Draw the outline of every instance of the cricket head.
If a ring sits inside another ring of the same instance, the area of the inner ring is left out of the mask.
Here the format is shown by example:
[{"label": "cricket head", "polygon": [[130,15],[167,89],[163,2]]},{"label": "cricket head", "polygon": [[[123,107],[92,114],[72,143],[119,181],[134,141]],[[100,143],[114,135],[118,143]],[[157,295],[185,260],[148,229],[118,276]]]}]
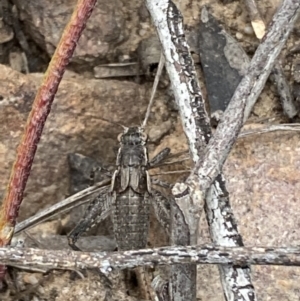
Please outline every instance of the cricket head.
[{"label": "cricket head", "polygon": [[121,144],[131,146],[136,146],[140,145],[142,146],[146,144],[148,138],[142,127],[136,127],[131,127],[125,128],[123,133],[122,133],[118,136],[118,140]]}]

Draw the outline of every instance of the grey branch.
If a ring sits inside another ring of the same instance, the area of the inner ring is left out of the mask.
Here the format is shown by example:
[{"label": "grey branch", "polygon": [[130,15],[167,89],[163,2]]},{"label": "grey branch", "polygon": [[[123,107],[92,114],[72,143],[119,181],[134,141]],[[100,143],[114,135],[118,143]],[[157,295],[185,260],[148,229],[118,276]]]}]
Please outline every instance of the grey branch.
[{"label": "grey branch", "polygon": [[[284,111],[286,115],[290,118],[292,118],[296,116],[298,112],[295,106],[288,82],[286,78],[283,70],[281,66],[280,62],[276,62],[273,71],[272,69],[272,74],[271,79],[274,80],[277,87],[277,89],[282,105]],[[259,11],[255,0],[245,0],[246,5],[251,19],[251,23],[257,38],[260,39],[264,36],[265,32],[265,23]]]},{"label": "grey branch", "polygon": [[[184,129],[189,141],[190,152],[195,163],[199,160],[211,136],[210,122],[205,108],[194,66],[184,35],[182,16],[175,6],[168,1],[160,1],[160,5],[155,5],[155,2],[148,1],[148,7],[158,32],[166,59],[166,68],[170,77],[176,101],[179,108]],[[229,197],[223,176],[220,175],[211,188],[211,192],[206,199],[206,213],[212,239],[215,244],[226,246],[242,246],[242,239],[239,234],[233,212],[230,206]],[[203,199],[195,197],[191,203],[189,193],[181,193],[188,188],[183,184],[174,186],[173,192],[177,204],[181,211],[177,210],[172,214],[172,240],[173,244],[188,245],[188,237],[186,233],[186,223],[189,227],[191,234],[191,243],[195,242],[197,237],[198,222],[203,204]],[[255,294],[250,275],[250,269],[228,266],[219,266],[223,288],[227,300],[246,300],[244,296],[251,296],[251,300],[255,300]],[[182,266],[180,272],[175,270],[180,267],[172,267],[175,276],[170,285],[171,289],[176,279],[181,288],[181,277],[186,280],[186,267]],[[182,212],[184,219],[178,220]],[[190,268],[190,276],[195,272]],[[163,12],[166,7],[167,15]],[[185,300],[184,295],[180,300]]]},{"label": "grey branch", "polygon": [[[178,105],[184,129],[189,141],[189,147],[194,163],[200,158],[201,153],[210,137],[207,131],[209,131],[209,120],[207,115],[195,70],[188,46],[185,39],[182,23],[183,19],[181,14],[171,0],[163,0],[158,2],[155,0],[146,0],[146,4],[155,26],[162,46],[162,50],[166,60],[165,65],[169,76],[176,101]],[[198,207],[200,212],[190,212],[190,196],[185,194],[184,198],[175,198],[175,202],[172,202],[171,208],[171,244],[187,245],[196,242],[198,230],[198,223],[199,217],[203,208],[203,202]],[[169,299],[173,301],[192,301],[196,300],[196,265],[179,265],[170,269],[169,295]]]},{"label": "grey branch", "polygon": [[214,137],[210,140],[204,155],[202,159],[196,164],[193,174],[189,177],[188,184],[197,186],[199,176],[201,191],[205,193],[220,172],[225,161],[236,139],[245,119],[246,119],[251,112],[244,112],[245,104],[249,102],[254,105],[254,104],[263,88],[265,83],[284,44],[292,28],[299,11],[300,3],[298,0],[285,0],[274,16],[271,25],[262,42],[259,46],[250,64],[247,75],[245,75],[236,90],[221,121],[216,130]]},{"label": "grey branch", "polygon": [[133,250],[109,253],[105,252],[80,252],[68,250],[47,250],[28,248],[16,248],[14,247],[0,248],[0,263],[3,264],[13,266],[20,264],[33,267],[43,267],[55,269],[73,269],[98,268],[105,272],[109,272],[112,270],[119,270],[141,266],[169,265],[194,263],[192,264],[231,264],[243,266],[246,265],[272,265],[295,266],[300,266],[300,247],[287,247],[283,248],[263,247],[223,247],[208,245],[202,245],[198,246],[178,246],[138,250]]},{"label": "grey branch", "polygon": [[159,1],[159,6],[155,0],[146,0],[146,4],[157,31],[162,47],[166,62],[165,63],[177,104],[178,104],[184,129],[189,141],[189,146],[193,161],[196,162],[201,155],[200,151],[205,147],[205,142],[209,139],[210,135],[206,132],[209,121],[205,108],[197,77],[191,56],[189,54],[189,47],[185,40],[182,24],[182,16],[172,1],[166,0]]},{"label": "grey branch", "polygon": [[[295,19],[299,5],[289,3],[289,1],[285,1],[283,5],[274,17],[274,22],[269,30],[263,43],[259,46],[246,75],[237,89],[221,122],[214,137],[210,142],[204,157],[199,163],[205,168],[205,163],[207,170],[205,176],[201,170],[198,174],[204,181],[201,186],[203,194],[209,189],[206,198],[206,210],[211,236],[214,242],[224,246],[232,246],[243,245],[242,238],[239,234],[232,210],[230,206],[228,193],[226,192],[224,180],[220,173],[223,164],[234,142],[243,123],[248,117],[254,104],[266,81],[276,58],[282,48]],[[250,269],[246,267],[242,267],[219,266],[223,288],[227,300],[244,300],[248,298],[251,300],[256,300],[255,293],[250,276]],[[286,26],[277,36],[277,27]],[[193,182],[196,183],[198,177],[194,177]],[[217,180],[210,186],[216,176]],[[245,115],[243,112],[246,104]],[[270,51],[274,47],[273,52]],[[242,285],[246,283],[249,285]]]}]

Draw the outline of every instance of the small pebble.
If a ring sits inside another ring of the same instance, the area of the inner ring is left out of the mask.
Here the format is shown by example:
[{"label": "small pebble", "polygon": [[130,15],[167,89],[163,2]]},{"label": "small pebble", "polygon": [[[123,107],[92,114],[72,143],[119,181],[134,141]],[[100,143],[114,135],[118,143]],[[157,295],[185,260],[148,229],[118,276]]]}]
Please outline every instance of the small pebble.
[{"label": "small pebble", "polygon": [[243,34],[238,32],[236,33],[236,37],[238,40],[242,40],[243,38]]},{"label": "small pebble", "polygon": [[248,25],[244,27],[244,33],[248,35],[253,35],[254,32],[252,26]]},{"label": "small pebble", "polygon": [[34,285],[38,283],[38,280],[34,274],[26,274],[23,278],[23,280],[24,282],[29,284]]},{"label": "small pebble", "polygon": [[37,292],[38,290],[39,294],[45,294],[45,288],[44,290],[43,286],[39,285],[41,286],[38,286]]},{"label": "small pebble", "polygon": [[139,29],[139,36],[141,36],[141,37],[145,35],[146,35],[147,31],[145,29],[141,29],[140,31]]},{"label": "small pebble", "polygon": [[124,55],[120,55],[119,58],[118,57],[120,63],[125,63],[130,61],[130,56],[126,54],[122,54]]}]

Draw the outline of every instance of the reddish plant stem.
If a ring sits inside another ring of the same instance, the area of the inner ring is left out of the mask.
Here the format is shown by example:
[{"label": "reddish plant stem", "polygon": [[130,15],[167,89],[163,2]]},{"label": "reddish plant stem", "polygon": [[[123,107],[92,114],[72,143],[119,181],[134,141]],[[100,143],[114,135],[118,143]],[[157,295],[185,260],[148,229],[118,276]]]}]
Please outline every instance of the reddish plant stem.
[{"label": "reddish plant stem", "polygon": [[[4,246],[9,244],[13,234],[16,221],[26,185],[30,172],[35,153],[43,130],[46,119],[50,111],[52,103],[66,67],[72,56],[78,41],[87,21],[93,10],[96,0],[79,0],[69,22],[64,31],[60,41],[49,65],[45,75],[41,86],[38,91],[33,104],[32,109],[28,117],[24,132],[21,141],[17,150],[17,156],[12,169],[8,185],[0,213],[0,246]],[[4,269],[0,268],[0,279],[3,274]]]}]

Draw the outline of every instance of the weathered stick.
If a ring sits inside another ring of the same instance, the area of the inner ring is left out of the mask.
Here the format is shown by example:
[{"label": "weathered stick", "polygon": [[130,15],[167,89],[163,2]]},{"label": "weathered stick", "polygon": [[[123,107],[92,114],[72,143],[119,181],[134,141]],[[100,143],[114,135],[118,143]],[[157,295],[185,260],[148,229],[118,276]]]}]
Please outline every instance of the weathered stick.
[{"label": "weathered stick", "polygon": [[[282,106],[285,113],[290,119],[296,116],[298,112],[293,101],[292,93],[291,93],[289,85],[282,68],[280,62],[276,62],[274,68],[273,68],[271,77],[275,82]],[[250,16],[252,26],[254,30],[255,34],[258,39],[262,39],[265,33],[265,23],[259,11],[255,0],[245,0],[246,5]]]},{"label": "weathered stick", "polygon": [[245,102],[250,102],[254,104],[264,85],[274,65],[274,63],[282,48],[292,28],[299,11],[300,2],[296,0],[284,0],[274,17],[269,29],[262,42],[257,49],[249,67],[247,75],[245,75],[235,92],[222,119],[217,128],[214,137],[210,140],[203,157],[196,165],[192,174],[189,178],[187,182],[194,190],[197,195],[199,195],[198,191],[200,183],[200,190],[203,192],[202,199],[205,195],[207,190],[220,172],[225,161],[234,143],[243,124],[243,120],[247,118],[250,112],[244,112]]},{"label": "weathered stick", "polygon": [[[211,237],[214,243],[223,246],[231,247],[236,246],[244,246],[242,238],[238,231],[237,224],[230,203],[229,194],[226,190],[224,176],[221,174],[217,176],[216,180],[209,189],[206,198],[205,209]],[[229,301],[238,301],[257,300],[254,287],[251,278],[250,266],[226,265],[219,265],[218,268],[220,273],[220,277],[225,297]]]},{"label": "weathered stick", "polygon": [[[188,116],[181,113],[182,122],[189,141],[189,147],[194,161],[198,160],[205,145],[206,138],[209,139],[207,131],[210,131],[209,120],[207,114],[201,114],[205,108],[192,60],[189,52],[189,48],[185,40],[182,22],[182,16],[172,1],[164,0],[159,2],[152,0],[146,0],[146,4],[158,33],[162,48],[166,61],[165,65],[171,81],[172,89],[181,112],[182,111],[188,112]],[[171,206],[171,245],[188,245],[196,242],[198,230],[198,221],[201,211],[189,213],[190,201],[189,196],[179,198],[175,198]],[[196,265],[183,265],[170,268],[169,294],[169,299],[179,301],[188,300],[192,301],[196,300]]]},{"label": "weathered stick", "polygon": [[[222,176],[218,175],[217,180],[214,185],[210,186],[217,174],[221,171],[222,163],[218,166],[216,162],[224,162],[244,121],[247,119],[256,100],[266,81],[276,57],[281,50],[275,49],[272,54],[263,52],[269,48],[276,47],[279,40],[279,48],[282,47],[284,42],[280,35],[276,36],[276,27],[281,25],[286,26],[285,39],[286,39],[296,17],[296,10],[300,7],[295,2],[295,6],[286,1],[274,17],[274,22],[279,22],[279,25],[273,24],[263,43],[258,49],[248,70],[248,74],[244,78],[235,93],[223,118],[223,121],[219,126],[217,131],[223,128],[224,133],[228,127],[228,136],[215,134],[214,139],[210,141],[206,155],[203,159],[202,163],[208,167],[207,174],[207,186],[200,184],[204,198],[207,188],[209,190],[206,196],[206,211],[209,221],[211,237],[221,245],[232,246],[243,245],[242,239],[238,232],[232,211],[230,207],[228,195],[222,186],[224,186]],[[240,268],[236,268],[228,266],[219,266],[224,292],[227,300],[256,300],[255,294],[250,277],[250,271],[247,267]],[[213,175],[211,173],[209,160],[215,159],[216,168]],[[272,58],[268,61],[264,62],[263,54],[268,55]],[[243,117],[243,112],[245,104],[247,104],[247,109]],[[220,151],[214,158],[214,150]],[[243,285],[244,281],[250,285]],[[281,19],[286,17],[285,22]],[[276,16],[280,16],[278,21]],[[194,181],[198,181],[195,176]],[[219,227],[220,223],[224,226]],[[239,282],[242,286],[238,287]],[[202,176],[200,171],[198,175]],[[262,75],[258,74],[262,71]],[[213,141],[217,141],[215,145]],[[215,220],[220,222],[213,222]],[[244,97],[243,101],[240,100]],[[223,192],[223,198],[221,197]]]},{"label": "weathered stick", "polygon": [[[161,41],[163,51],[166,57],[166,68],[169,74],[176,101],[180,110],[182,122],[189,144],[190,151],[194,164],[199,160],[211,136],[211,131],[209,119],[205,109],[204,101],[201,94],[200,88],[191,56],[184,35],[183,23],[182,16],[175,6],[168,1],[160,1],[160,5],[156,7],[155,2],[148,1],[148,7],[157,30]],[[230,205],[228,192],[227,192],[224,179],[221,174],[212,186],[212,193],[207,196],[205,208],[211,235],[213,242],[218,245],[229,246],[243,246],[242,239],[238,232],[236,222]],[[172,236],[173,243],[179,245],[187,245],[189,240],[188,236],[183,229],[188,225],[191,233],[191,238],[190,242],[196,243],[198,226],[198,219],[200,215],[202,202],[197,203],[197,198],[191,201],[188,193],[181,193],[185,188],[183,184],[183,188],[175,186],[173,192],[177,204],[185,218],[180,218],[180,211],[174,208],[172,216],[173,228],[175,224],[178,229],[176,234]],[[246,300],[246,295],[252,296],[252,300],[256,300],[253,286],[251,282],[250,269],[245,268],[220,266],[221,281],[223,285],[223,289],[227,300]],[[180,277],[186,278],[186,271],[183,266],[181,272],[173,273],[175,279],[171,281],[173,286],[175,281],[182,287]],[[180,300],[185,300],[184,294]],[[178,269],[177,266],[171,269]],[[194,273],[191,269],[190,274]]]},{"label": "weathered stick", "polygon": [[[46,73],[42,84],[38,91],[35,99],[33,103],[32,109],[28,117],[26,126],[19,146],[17,152],[17,156],[13,167],[5,196],[2,205],[0,216],[0,246],[4,246],[10,243],[13,233],[20,206],[22,201],[25,188],[30,172],[33,160],[42,132],[46,119],[50,111],[53,100],[66,67],[70,60],[80,36],[84,28],[87,20],[91,14],[97,0],[79,0],[75,9],[53,56]],[[3,276],[5,270],[0,270],[0,280]]]},{"label": "weathered stick", "polygon": [[[201,180],[200,185],[204,196],[208,188],[209,190],[206,196],[206,211],[209,218],[210,230],[211,236],[222,245],[232,246],[235,245],[242,245],[242,241],[234,221],[232,211],[229,205],[228,195],[224,194],[224,198],[220,198],[222,191],[222,178],[218,175],[229,152],[243,123],[248,117],[255,102],[270,72],[276,57],[279,53],[289,32],[296,17],[296,12],[299,7],[299,3],[292,3],[286,0],[283,5],[274,18],[274,22],[270,29],[263,43],[259,46],[246,75],[237,89],[224,115],[223,120],[219,125],[214,137],[210,142],[204,157],[198,166],[202,164],[201,168],[207,167],[206,174],[202,174],[203,168],[198,174]],[[225,294],[228,300],[246,300],[243,298],[255,299],[253,287],[241,286],[241,292],[245,288],[247,289],[246,298],[237,291],[235,284],[235,279],[240,279],[241,274],[247,282],[251,283],[249,270],[245,268],[238,268],[235,273],[230,274],[233,269],[227,266],[219,267],[221,274],[227,275],[228,282],[224,282],[224,277],[221,277]],[[213,223],[213,219],[220,220],[224,223],[224,227],[218,228],[218,223]],[[243,115],[245,103],[250,104],[248,111]],[[217,175],[217,182],[221,185],[214,185],[210,186],[215,178]],[[280,29],[283,31],[277,35],[277,27],[286,26]],[[230,221],[230,226],[226,227],[228,225],[227,221]],[[214,162],[214,167],[210,162]],[[195,176],[194,181],[198,181]],[[225,288],[229,285],[228,289]]]},{"label": "weathered stick", "polygon": [[241,266],[246,265],[272,265],[295,266],[300,266],[300,247],[272,248],[274,247],[222,247],[210,245],[202,245],[198,246],[175,246],[151,249],[133,250],[118,252],[82,252],[67,250],[46,250],[27,248],[13,248],[15,247],[0,248],[0,263],[13,266],[26,263],[27,266],[34,266],[51,268],[56,269],[72,269],[99,268],[104,272],[108,272],[114,269],[123,269],[134,268],[140,266],[167,265],[186,264],[232,264]]}]

